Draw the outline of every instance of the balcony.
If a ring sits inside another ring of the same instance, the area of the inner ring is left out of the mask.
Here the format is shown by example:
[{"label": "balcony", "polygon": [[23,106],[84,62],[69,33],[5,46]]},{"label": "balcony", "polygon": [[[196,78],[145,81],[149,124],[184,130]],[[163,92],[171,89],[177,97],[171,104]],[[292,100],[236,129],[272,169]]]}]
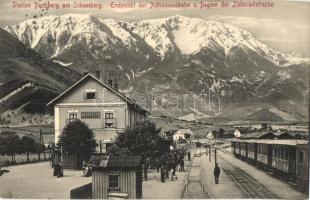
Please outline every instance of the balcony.
[{"label": "balcony", "polygon": [[120,193],[120,188],[108,188],[108,194],[115,193]]},{"label": "balcony", "polygon": [[103,121],[103,128],[116,128],[116,118],[104,118]]},{"label": "balcony", "polygon": [[72,122],[77,120],[79,119],[73,118],[69,119],[66,119],[65,125],[66,124],[67,125]]},{"label": "balcony", "polygon": [[[102,118],[102,128],[116,128],[117,122],[116,118]],[[66,120],[65,124],[67,125],[71,122],[78,120],[79,119],[66,119]],[[100,120],[100,118],[98,119],[81,119],[81,120],[86,122],[87,124],[87,120]]]}]

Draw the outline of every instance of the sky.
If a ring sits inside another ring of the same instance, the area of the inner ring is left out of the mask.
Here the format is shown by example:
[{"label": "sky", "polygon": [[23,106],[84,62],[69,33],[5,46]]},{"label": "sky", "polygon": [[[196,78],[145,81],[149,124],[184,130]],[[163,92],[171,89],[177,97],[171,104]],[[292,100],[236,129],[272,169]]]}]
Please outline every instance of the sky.
[{"label": "sky", "polygon": [[[16,24],[25,20],[33,18],[34,15],[40,16],[42,12],[40,9],[28,8],[12,8],[13,2],[22,3],[29,3],[33,6],[34,2],[45,3],[72,3],[100,3],[105,6],[101,9],[80,9],[76,8],[64,9],[50,9],[43,12],[44,15],[61,15],[69,13],[87,13],[102,18],[113,18],[126,21],[136,21],[145,19],[160,18],[175,15],[180,15],[218,21],[237,26],[250,32],[257,39],[273,48],[282,52],[295,52],[300,54],[304,57],[310,57],[310,2],[306,1],[272,1],[275,7],[269,8],[234,8],[230,7],[222,8],[194,9],[190,8],[180,9],[149,9],[149,7],[143,8],[111,8],[110,4],[113,0],[22,0],[0,0],[0,5],[1,9],[0,16],[0,28],[9,25]],[[140,0],[149,6],[152,0]],[[178,2],[175,0],[156,0],[162,2]],[[117,2],[135,2],[137,3],[141,1],[134,0],[130,1],[114,1]],[[181,2],[195,2],[192,0],[178,1]],[[243,2],[251,2],[255,0],[243,0]],[[219,3],[223,1],[216,0],[214,1]],[[200,1],[194,1],[199,4]],[[264,0],[263,2],[268,2],[268,0]]]}]

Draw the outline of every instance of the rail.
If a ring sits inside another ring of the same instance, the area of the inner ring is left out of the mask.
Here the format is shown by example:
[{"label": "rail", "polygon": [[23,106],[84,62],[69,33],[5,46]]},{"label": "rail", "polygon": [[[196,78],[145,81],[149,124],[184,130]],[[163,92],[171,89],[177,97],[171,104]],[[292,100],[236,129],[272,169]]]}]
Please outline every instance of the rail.
[{"label": "rail", "polygon": [[[251,198],[270,199],[277,199],[278,197],[249,175],[238,167],[232,164],[226,160],[221,156],[220,155],[218,156],[222,158],[220,159],[227,164],[223,168],[224,172],[225,172],[229,175],[244,194],[246,199],[247,198]],[[229,153],[226,151],[221,151],[223,152],[227,154]]]},{"label": "rail", "polygon": [[207,193],[204,185],[202,182],[202,177],[201,172],[199,172],[199,176],[197,180],[197,177],[191,176],[192,168],[195,167],[199,167],[201,166],[201,162],[199,165],[193,165],[195,157],[200,156],[201,156],[202,153],[200,151],[198,155],[197,153],[197,149],[196,147],[195,152],[193,158],[191,161],[191,163],[188,174],[187,174],[185,186],[181,195],[181,199],[201,199],[210,198],[209,194]]}]

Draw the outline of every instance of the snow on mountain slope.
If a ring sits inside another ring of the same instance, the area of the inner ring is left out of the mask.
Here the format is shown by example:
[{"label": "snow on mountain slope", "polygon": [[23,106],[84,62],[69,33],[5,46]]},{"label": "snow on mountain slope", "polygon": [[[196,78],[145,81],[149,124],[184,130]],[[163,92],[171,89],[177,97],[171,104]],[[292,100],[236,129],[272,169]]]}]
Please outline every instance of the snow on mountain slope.
[{"label": "snow on mountain slope", "polygon": [[133,37],[132,37],[130,33],[120,26],[119,22],[113,19],[107,19],[103,20],[99,20],[104,24],[112,31],[113,35],[119,38],[125,45],[129,46],[135,43],[136,41],[137,40]]},{"label": "snow on mountain slope", "polygon": [[49,16],[23,22],[19,24],[5,27],[5,29],[31,48],[37,49],[43,43],[47,43],[52,49],[49,56],[55,57],[67,51],[76,44],[84,42],[91,48],[95,46],[101,48],[105,51],[118,49],[122,48],[127,49],[131,48],[136,52],[145,52],[151,55],[152,53],[146,48],[150,48],[163,58],[167,56],[178,49],[182,55],[190,55],[198,53],[204,48],[208,48],[217,51],[222,51],[226,56],[233,47],[247,48],[270,60],[277,65],[286,67],[291,64],[296,64],[310,61],[295,55],[287,55],[274,50],[257,40],[248,32],[237,27],[228,24],[212,21],[208,21],[197,18],[191,18],[180,16],[174,16],[166,18],[146,20],[131,23],[112,19],[99,19],[90,15],[80,14],[67,14],[62,16]]}]

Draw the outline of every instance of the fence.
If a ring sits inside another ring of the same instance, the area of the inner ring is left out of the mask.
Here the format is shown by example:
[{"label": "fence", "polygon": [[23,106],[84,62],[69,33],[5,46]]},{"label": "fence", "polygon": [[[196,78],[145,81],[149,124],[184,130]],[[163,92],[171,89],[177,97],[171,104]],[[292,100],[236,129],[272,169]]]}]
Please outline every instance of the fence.
[{"label": "fence", "polygon": [[51,164],[53,168],[54,166],[62,161],[62,165],[64,169],[81,169],[82,167],[83,160],[87,161],[89,160],[89,156],[88,158],[84,155],[80,155],[79,158],[77,154],[73,154],[65,152],[64,151],[61,156],[61,153],[58,151],[54,151],[53,156],[52,154]]},{"label": "fence", "polygon": [[46,151],[44,157],[44,153],[41,153],[40,158],[37,153],[29,153],[29,161],[27,161],[27,154],[25,153],[19,154],[15,154],[14,156],[14,160],[12,163],[12,156],[4,155],[0,155],[0,166],[7,166],[14,165],[31,163],[38,162],[46,161],[50,160],[52,155],[51,155],[49,151]]}]

